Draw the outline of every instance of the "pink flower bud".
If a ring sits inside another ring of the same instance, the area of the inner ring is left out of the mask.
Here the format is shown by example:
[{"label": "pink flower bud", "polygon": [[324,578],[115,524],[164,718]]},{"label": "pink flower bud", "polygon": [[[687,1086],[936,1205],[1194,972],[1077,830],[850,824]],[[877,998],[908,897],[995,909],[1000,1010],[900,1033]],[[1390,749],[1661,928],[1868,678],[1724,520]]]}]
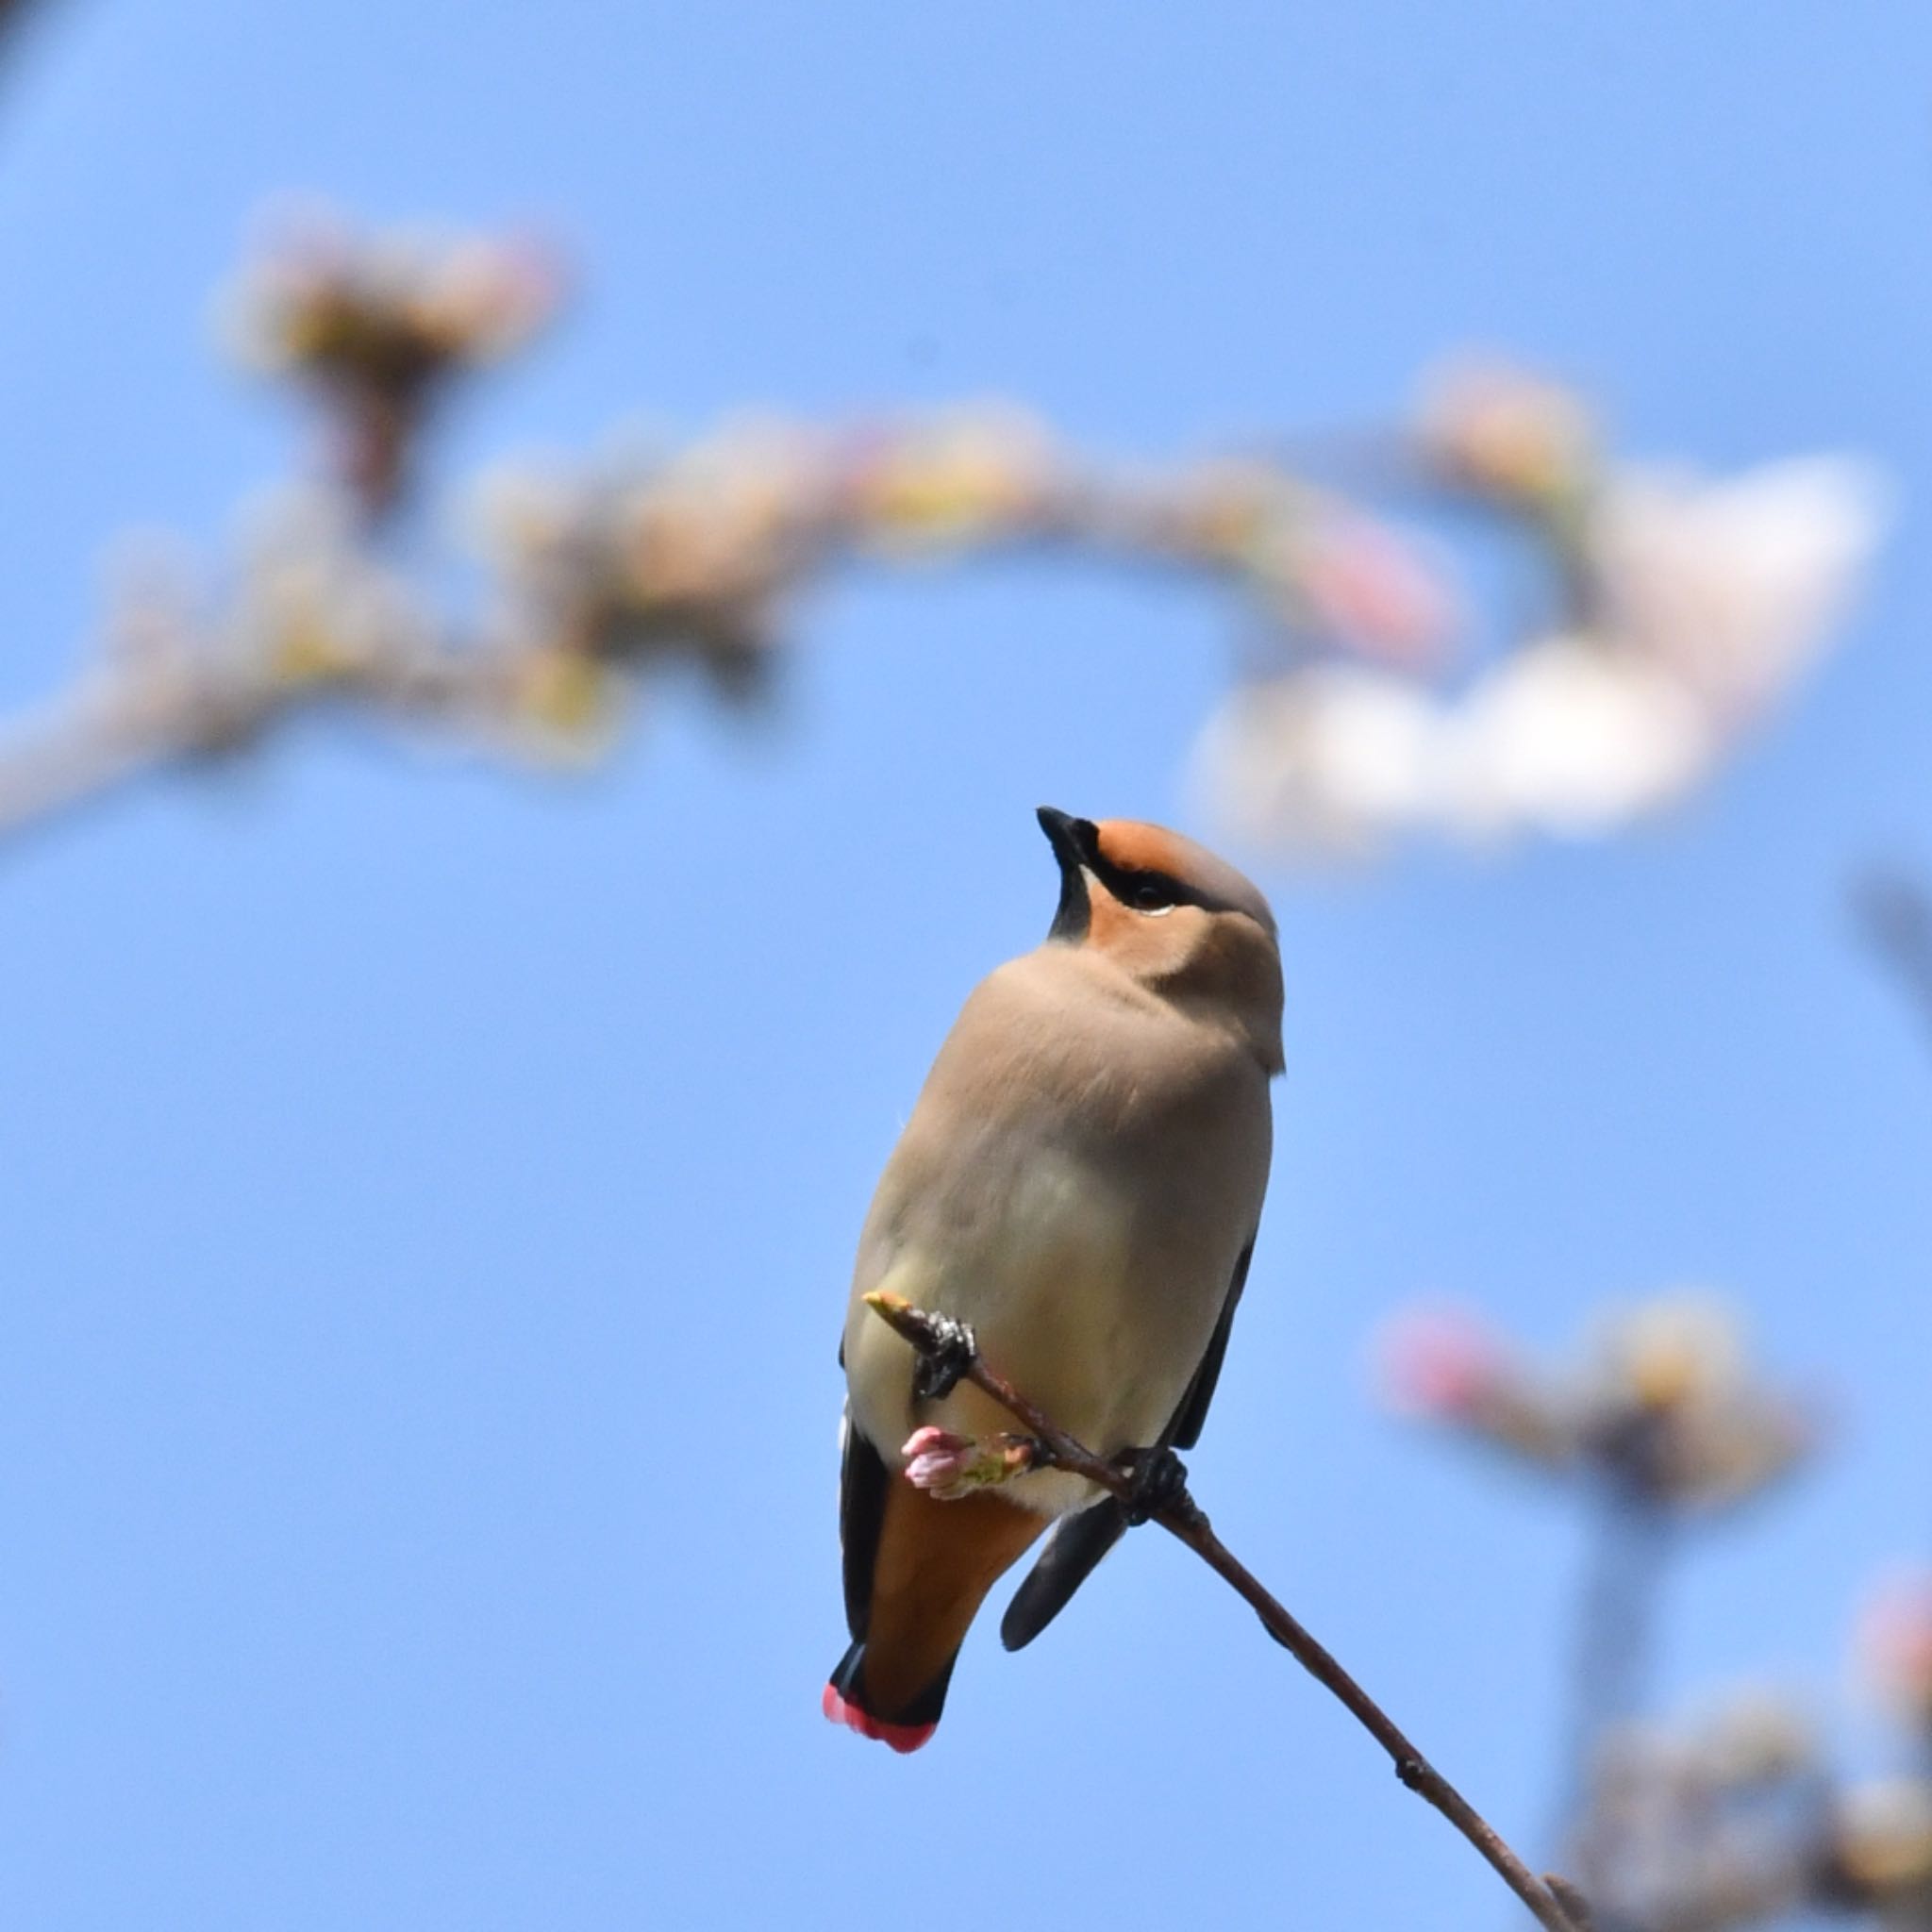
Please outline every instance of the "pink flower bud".
[{"label": "pink flower bud", "polygon": [[963,1486],[981,1451],[974,1440],[930,1424],[916,1431],[901,1448],[907,1461],[906,1475],[918,1488],[941,1494]]},{"label": "pink flower bud", "polygon": [[1039,1446],[1030,1437],[1007,1432],[975,1439],[928,1425],[915,1432],[901,1448],[907,1461],[906,1475],[915,1486],[944,1501],[955,1500],[978,1489],[999,1485],[1033,1468]]}]

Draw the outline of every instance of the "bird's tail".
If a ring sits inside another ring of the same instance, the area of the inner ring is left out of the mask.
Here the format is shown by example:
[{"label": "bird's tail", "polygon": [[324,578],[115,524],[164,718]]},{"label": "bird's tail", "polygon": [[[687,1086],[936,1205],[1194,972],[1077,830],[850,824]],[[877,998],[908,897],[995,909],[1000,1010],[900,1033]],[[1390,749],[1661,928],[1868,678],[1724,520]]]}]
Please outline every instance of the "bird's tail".
[{"label": "bird's tail", "polygon": [[[953,1670],[970,1624],[992,1584],[1046,1528],[1046,1519],[989,1491],[944,1503],[907,1482],[888,1480],[880,1464],[876,1508],[850,1510],[848,1524],[850,1644],[821,1697],[825,1717],[904,1753],[928,1741],[941,1717]],[[854,1530],[871,1531],[862,1546]]]},{"label": "bird's tail", "polygon": [[906,1703],[882,1707],[882,1701],[869,1691],[866,1683],[866,1643],[854,1641],[835,1669],[823,1692],[822,1708],[826,1718],[905,1755],[920,1748],[931,1739],[941,1716],[958,1652],[956,1648],[935,1678]]}]

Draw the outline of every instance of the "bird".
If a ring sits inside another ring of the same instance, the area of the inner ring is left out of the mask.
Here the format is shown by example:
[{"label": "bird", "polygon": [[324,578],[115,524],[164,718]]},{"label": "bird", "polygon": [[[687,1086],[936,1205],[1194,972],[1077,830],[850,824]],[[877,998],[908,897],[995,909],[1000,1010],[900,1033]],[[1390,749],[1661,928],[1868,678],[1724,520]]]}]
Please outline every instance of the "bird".
[{"label": "bird", "polygon": [[[861,1231],[840,1356],[847,1385],[841,1429],[840,1527],[849,1646],[821,1695],[824,1716],[903,1754],[932,1738],[966,1632],[993,1585],[1043,1534],[1048,1540],[1002,1620],[1002,1642],[1014,1651],[1039,1636],[1123,1534],[1179,1481],[1175,1449],[1194,1447],[1212,1398],[1254,1250],[1272,1155],[1271,1081],[1282,1071],[1283,985],[1276,924],[1263,894],[1235,868],[1180,833],[1136,820],[1090,821],[1044,806],[1036,813],[1059,869],[1059,899],[1044,943],[995,969],[966,999],[884,1169]],[[1068,1471],[1038,1467],[950,1499],[903,1478],[933,1429],[974,1440],[1012,1427],[1012,1418],[972,1382],[938,1377],[865,1301],[879,1291],[970,1325],[984,1357],[1065,1431],[1135,1474],[1134,1507]]]}]

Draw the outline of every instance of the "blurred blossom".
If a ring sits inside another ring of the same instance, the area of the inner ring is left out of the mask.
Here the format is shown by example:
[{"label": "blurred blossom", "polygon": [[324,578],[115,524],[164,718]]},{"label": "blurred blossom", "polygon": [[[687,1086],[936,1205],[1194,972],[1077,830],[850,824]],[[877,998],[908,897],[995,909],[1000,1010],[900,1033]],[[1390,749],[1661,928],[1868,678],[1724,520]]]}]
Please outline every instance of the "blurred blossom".
[{"label": "blurred blossom", "polygon": [[1842,1791],[1833,1807],[1822,1887],[1828,1900],[1851,1906],[1874,1907],[1890,1916],[1902,1907],[1913,1911],[1916,1924],[1932,1911],[1932,1785],[1922,1777],[1905,1776],[1865,1782]]},{"label": "blurred blossom", "polygon": [[1591,511],[1586,548],[1601,629],[1617,647],[1667,673],[1707,707],[1716,728],[1748,717],[1783,692],[1817,656],[1842,617],[1887,520],[1887,493],[1875,470],[1851,458],[1825,457],[1765,466],[1720,483],[1632,469],[1617,473]]},{"label": "blurred blossom", "polygon": [[341,473],[369,510],[386,509],[402,487],[411,442],[434,392],[455,373],[498,358],[525,342],[552,316],[562,295],[562,279],[555,256],[527,237],[452,238],[401,232],[360,237],[332,216],[310,214],[291,223],[237,279],[222,302],[225,336],[245,365],[302,379],[328,408]]},{"label": "blurred blossom", "polygon": [[1761,1379],[1746,1356],[1740,1317],[1731,1304],[1695,1292],[1660,1298],[1614,1314],[1601,1324],[1595,1346],[1576,1380],[1579,1420],[1587,1453],[1634,1492],[1681,1508],[1720,1508],[1751,1497],[1799,1463],[1815,1445],[1815,1426],[1794,1397]]},{"label": "blurred blossom", "polygon": [[1715,740],[1696,704],[1676,681],[1641,662],[1606,652],[1582,639],[1556,637],[1530,645],[1508,657],[1472,687],[1462,703],[1445,715],[1432,747],[1438,762],[1435,789],[1447,824],[1472,838],[1535,829],[1565,835],[1604,834],[1682,795],[1703,777],[1716,751]]},{"label": "blurred blossom", "polygon": [[1411,663],[1424,662],[1458,629],[1461,616],[1443,572],[1425,563],[1412,542],[1400,540],[1386,525],[1333,505],[1325,505],[1289,527],[1278,577],[1264,565],[1259,574],[1264,590],[1273,584],[1293,620],[1375,657]]},{"label": "blurred blossom", "polygon": [[1598,458],[1595,419],[1576,392],[1507,364],[1467,362],[1441,371],[1424,390],[1416,432],[1426,461],[1454,483],[1508,502],[1536,507],[1574,501],[1587,486]]},{"label": "blurred blossom", "polygon": [[1887,1703],[1921,1733],[1932,1735],[1932,1574],[1897,1576],[1880,1590],[1867,1607],[1858,1627],[1857,1648],[1863,1672]]},{"label": "blurred blossom", "polygon": [[1386,1323],[1375,1343],[1379,1386],[1389,1406],[1400,1414],[1432,1420],[1464,1420],[1475,1411],[1494,1390],[1514,1376],[1513,1360],[1499,1335],[1474,1314],[1459,1307],[1412,1307]]},{"label": "blurred blossom", "polygon": [[1641,664],[1617,659],[1580,641],[1554,638],[1507,658],[1453,704],[1402,675],[1341,663],[1321,663],[1237,689],[1205,728],[1195,758],[1202,783],[1217,814],[1256,841],[1314,856],[1370,857],[1396,835],[1428,827],[1474,841],[1530,830],[1571,835],[1604,833],[1683,793],[1704,775],[1716,746],[1695,705],[1674,682]]},{"label": "blurred blossom", "polygon": [[1574,1365],[1552,1369],[1525,1363],[1471,1318],[1419,1311],[1398,1316],[1385,1330],[1380,1350],[1383,1394],[1398,1411],[1441,1423],[1541,1466],[1564,1466],[1603,1475],[1622,1495],[1684,1510],[1724,1507],[1757,1493],[1801,1460],[1815,1441],[1810,1420],[1790,1396],[1760,1381],[1745,1357],[1739,1318],[1724,1304],[1702,1295],[1678,1295],[1639,1305],[1600,1322],[1591,1345]]},{"label": "blurred blossom", "polygon": [[1195,751],[1196,778],[1219,814],[1257,841],[1282,843],[1310,855],[1360,858],[1374,855],[1393,837],[1431,819],[1437,811],[1436,767],[1441,715],[1429,692],[1392,672],[1339,662],[1316,664],[1293,675],[1242,687],[1209,719]]},{"label": "blurred blossom", "polygon": [[1620,1404],[1626,1397],[1647,1411],[1667,1411],[1730,1396],[1745,1380],[1746,1365],[1740,1317],[1730,1306],[1716,1297],[1689,1293],[1654,1300],[1614,1312],[1600,1322],[1596,1345],[1597,1372]]},{"label": "blurred blossom", "polygon": [[531,754],[561,762],[587,761],[606,752],[626,715],[625,693],[610,668],[595,658],[568,644],[548,644],[517,653],[508,660],[504,696],[508,716],[505,723],[509,736]]},{"label": "blurred blossom", "polygon": [[1703,1756],[1712,1780],[1726,1790],[1766,1784],[1814,1769],[1820,1759],[1817,1727],[1809,1713],[1783,1691],[1758,1686],[1734,1694],[1717,1709],[1704,1735]]},{"label": "blurred blossom", "polygon": [[[1108,562],[1160,565],[1233,589],[1270,631],[1274,674],[1237,690],[1204,731],[1198,768],[1220,810],[1255,841],[1361,859],[1424,831],[1478,843],[1524,833],[1604,834],[1690,793],[1821,648],[1874,543],[1883,506],[1873,474],[1843,458],[1785,463],[1716,483],[1618,467],[1603,457],[1592,415],[1572,391],[1502,364],[1465,365],[1436,379],[1401,442],[1400,488],[1423,479],[1450,508],[1481,500],[1524,536],[1565,597],[1558,624],[1474,667],[1446,661],[1466,615],[1444,557],[1395,524],[1259,453],[1139,469],[1081,459],[1033,414],[996,400],[838,431],[768,418],[735,422],[688,446],[555,470],[505,469],[476,492],[489,586],[480,619],[441,616],[371,553],[369,525],[399,500],[427,412],[454,376],[518,348],[550,319],[563,292],[556,258],[525,238],[358,233],[331,214],[289,219],[226,294],[226,334],[247,362],[295,379],[320,400],[334,441],[336,488],[251,546],[213,600],[152,583],[125,600],[101,679],[13,739],[28,747],[0,794],[3,825],[156,759],[236,743],[301,702],[353,695],[510,746],[583,758],[607,746],[641,677],[688,664],[741,707],[769,693],[796,602],[810,585],[850,559],[980,556],[1028,545]],[[1771,1451],[1736,1427],[1697,1453],[1732,1463],[1741,1482]],[[1536,1400],[1492,1429],[1542,1440]]]},{"label": "blurred blossom", "polygon": [[1404,532],[1264,461],[1225,458],[1183,470],[1167,480],[1089,477],[1068,498],[1070,523],[1085,524],[1096,540],[1150,555],[1165,554],[1221,572],[1250,591],[1262,610],[1290,633],[1316,636],[1370,658],[1413,665],[1433,659],[1455,635],[1462,619],[1459,603],[1444,564]]},{"label": "blurred blossom", "polygon": [[1009,405],[989,404],[944,412],[921,422],[884,428],[859,439],[844,464],[843,484],[855,529],[861,540],[882,549],[941,548],[1046,534],[1062,520],[1069,480],[1051,435],[1035,417]]},{"label": "blurred blossom", "polygon": [[[1208,789],[1220,813],[1248,837],[1292,852],[1372,854],[1391,833],[1422,829],[1476,841],[1526,833],[1601,836],[1678,802],[1711,776],[1747,726],[1790,690],[1841,620],[1885,523],[1885,494],[1874,471],[1846,458],[1823,458],[1769,466],[1717,483],[1631,470],[1610,471],[1540,537],[1574,607],[1570,627],[1509,651],[1454,691],[1308,663],[1236,691],[1208,728],[1199,753]],[[1435,429],[1470,465],[1545,476],[1573,440],[1550,425],[1546,455],[1532,465],[1513,439],[1550,399],[1510,391],[1493,406],[1512,432],[1491,449],[1488,389],[1480,388]],[[1329,631],[1346,637],[1345,611],[1329,612]]]},{"label": "blurred blossom", "polygon": [[362,237],[330,216],[304,218],[281,233],[227,291],[224,304],[229,341],[252,367],[382,381],[429,366],[486,363],[520,347],[551,318],[563,290],[555,256],[529,238],[454,237],[402,231]]},{"label": "blurred blossom", "polygon": [[548,652],[574,652],[588,660],[639,664],[675,655],[694,658],[727,696],[747,697],[760,689],[786,598],[822,558],[836,534],[836,476],[812,437],[781,425],[747,424],[730,427],[676,457],[633,463],[576,477],[506,471],[481,491],[479,528],[503,585],[511,633]]},{"label": "blurred blossom", "polygon": [[343,501],[324,492],[294,492],[267,505],[244,546],[238,582],[219,626],[223,654],[260,665],[275,683],[291,685],[350,681],[434,648],[437,627],[423,603],[402,577],[379,565],[362,544]]},{"label": "blurred blossom", "polygon": [[1646,1928],[1646,1932],[1719,1932],[1779,1917],[1812,1895],[1829,1793],[1812,1725],[1804,1710],[1775,1692],[1751,1690],[1690,1724],[1625,1724],[1607,1733],[1595,1754],[1571,1856],[1600,1924]]},{"label": "blurred blossom", "polygon": [[1544,1406],[1538,1389],[1499,1335],[1470,1311],[1449,1306],[1405,1310],[1384,1324],[1374,1343],[1377,1383],[1385,1403],[1399,1415],[1465,1427],[1534,1461],[1549,1461],[1567,1454],[1558,1418]]},{"label": "blurred blossom", "polygon": [[441,646],[433,617],[404,580],[378,565],[358,540],[349,506],[325,492],[283,492],[255,508],[231,581],[209,592],[197,590],[181,572],[142,571],[121,581],[108,628],[105,688],[125,724],[167,733],[188,749],[221,752],[248,740],[276,708],[321,687],[354,688],[401,706],[413,703]]},{"label": "blurred blossom", "polygon": [[1147,505],[1140,519],[1142,534],[1151,546],[1207,563],[1245,567],[1284,516],[1295,514],[1297,504],[1283,497],[1297,498],[1300,490],[1281,471],[1262,461],[1224,458],[1184,468],[1165,489],[1143,478],[1139,489]]},{"label": "blurred blossom", "polygon": [[[1404,543],[1381,526],[1262,467],[1206,466],[1165,482],[1096,471],[1075,475],[1031,417],[991,405],[840,435],[774,420],[741,421],[676,454],[630,458],[573,475],[502,471],[478,493],[481,539],[504,586],[504,634],[553,658],[558,651],[635,669],[672,656],[696,659],[730,696],[758,692],[794,595],[845,556],[986,548],[1032,541],[1210,567],[1247,586],[1283,624],[1399,655],[1424,650],[1447,624],[1447,595]],[[1361,808],[1373,818],[1392,808],[1365,795]],[[1413,761],[1385,753],[1388,768],[1400,774]],[[547,672],[536,687],[547,695],[559,682]],[[1364,733],[1375,729],[1362,703]]]}]

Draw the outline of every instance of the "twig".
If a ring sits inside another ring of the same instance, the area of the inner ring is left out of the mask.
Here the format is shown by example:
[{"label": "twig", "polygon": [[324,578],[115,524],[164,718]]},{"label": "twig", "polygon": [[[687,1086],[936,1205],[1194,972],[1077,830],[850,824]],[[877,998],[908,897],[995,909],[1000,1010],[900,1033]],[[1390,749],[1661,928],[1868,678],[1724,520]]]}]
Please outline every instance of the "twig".
[{"label": "twig", "polygon": [[[1213,1569],[1254,1608],[1267,1631],[1338,1699],[1389,1754],[1401,1782],[1431,1804],[1471,1842],[1549,1932],[1589,1932],[1587,1913],[1579,1913],[1580,1894],[1565,1881],[1558,1887],[1535,1875],[1467,1800],[1428,1762],[1402,1730],[1341,1665],[1222,1543],[1204,1514],[1184,1489],[1152,1516]],[[1055,1464],[1126,1499],[1134,1481],[1128,1473],[1092,1454],[985,1363],[974,1350],[962,1374],[1014,1415],[1049,1450]],[[896,1295],[874,1291],[867,1304],[924,1358],[936,1357],[944,1346],[933,1317]]]}]

